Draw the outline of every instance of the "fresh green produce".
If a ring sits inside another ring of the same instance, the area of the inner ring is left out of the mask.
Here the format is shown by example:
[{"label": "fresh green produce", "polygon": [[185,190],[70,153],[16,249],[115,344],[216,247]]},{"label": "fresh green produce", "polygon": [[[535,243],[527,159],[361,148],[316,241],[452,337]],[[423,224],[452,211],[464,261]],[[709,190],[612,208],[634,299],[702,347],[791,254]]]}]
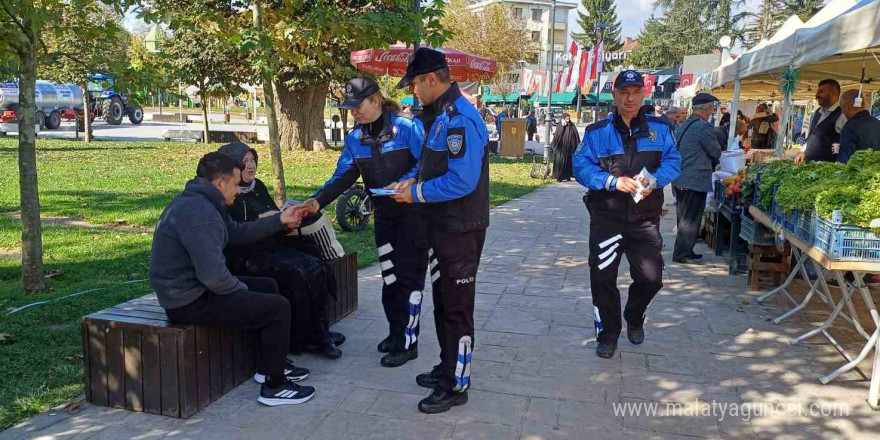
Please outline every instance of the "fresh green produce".
[{"label": "fresh green produce", "polygon": [[814,209],[817,195],[828,188],[846,182],[855,181],[858,173],[848,171],[846,165],[840,163],[820,162],[809,162],[792,170],[780,183],[777,191],[775,200],[784,213],[788,213],[794,210],[810,211]]},{"label": "fresh green produce", "polygon": [[873,170],[874,171],[880,173],[880,151],[872,150],[861,150],[854,153],[847,163],[847,166],[854,169],[865,172]]},{"label": "fresh green produce", "polygon": [[765,162],[766,166],[760,170],[761,174],[757,198],[759,207],[765,211],[769,211],[773,194],[773,187],[781,182],[795,170],[796,166],[791,161],[778,160]]},{"label": "fresh green produce", "polygon": [[757,177],[757,174],[771,167],[774,162],[771,161],[751,165],[746,168],[743,180],[740,186],[741,187],[742,199],[744,203],[748,204],[752,202],[752,194],[754,183]]}]

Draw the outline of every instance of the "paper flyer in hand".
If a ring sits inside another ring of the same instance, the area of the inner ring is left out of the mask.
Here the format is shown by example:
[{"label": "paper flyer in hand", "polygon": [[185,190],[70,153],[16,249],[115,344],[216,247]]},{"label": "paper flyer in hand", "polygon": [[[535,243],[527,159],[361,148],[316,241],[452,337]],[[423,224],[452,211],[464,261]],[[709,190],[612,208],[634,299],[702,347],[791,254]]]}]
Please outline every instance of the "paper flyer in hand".
[{"label": "paper flyer in hand", "polygon": [[[642,191],[649,188],[656,188],[656,179],[644,166],[641,171],[635,178],[638,188],[636,192],[632,194],[635,203],[639,203],[643,198]],[[647,181],[647,185],[643,184],[643,181]]]},{"label": "paper flyer in hand", "polygon": [[398,193],[391,189],[379,188],[371,188],[370,191],[372,195],[377,196],[389,196],[398,194]]}]

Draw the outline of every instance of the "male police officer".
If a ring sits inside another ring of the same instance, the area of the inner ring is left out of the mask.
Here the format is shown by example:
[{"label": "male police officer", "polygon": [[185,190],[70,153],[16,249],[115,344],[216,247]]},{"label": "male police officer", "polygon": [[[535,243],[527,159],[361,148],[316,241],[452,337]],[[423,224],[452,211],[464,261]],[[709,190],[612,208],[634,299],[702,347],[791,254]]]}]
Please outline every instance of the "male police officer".
[{"label": "male police officer", "polygon": [[487,150],[488,132],[477,110],[462,96],[457,84],[450,84],[449,70],[444,53],[421,47],[416,52],[397,88],[407,87],[426,105],[419,117],[428,130],[419,165],[418,181],[410,180],[399,183],[396,188],[399,194],[393,197],[399,202],[424,204],[431,248],[429,252],[436,328],[441,350],[441,363],[430,372],[417,376],[417,384],[433,389],[432,394],[419,403],[419,410],[426,413],[440,413],[467,402],[467,392],[470,382],[470,366],[474,332],[475,279],[489,221],[489,173]]},{"label": "male police officer", "polygon": [[[644,315],[648,305],[662,286],[662,240],[659,229],[663,199],[662,188],[680,176],[680,159],[669,124],[661,118],[643,114],[640,110],[643,100],[644,83],[641,75],[633,70],[620,72],[614,83],[613,94],[617,110],[609,117],[587,127],[583,140],[574,156],[573,169],[577,181],[590,190],[585,198],[590,215],[590,275],[594,309],[594,319],[598,344],[596,353],[599,357],[610,358],[614,356],[622,326],[620,298],[617,282],[620,257],[625,254],[630,264],[633,281],[624,313],[627,323],[628,339],[635,345],[644,341]],[[637,177],[644,168],[657,180],[653,185]],[[642,199],[638,202],[634,201],[637,195]]]}]

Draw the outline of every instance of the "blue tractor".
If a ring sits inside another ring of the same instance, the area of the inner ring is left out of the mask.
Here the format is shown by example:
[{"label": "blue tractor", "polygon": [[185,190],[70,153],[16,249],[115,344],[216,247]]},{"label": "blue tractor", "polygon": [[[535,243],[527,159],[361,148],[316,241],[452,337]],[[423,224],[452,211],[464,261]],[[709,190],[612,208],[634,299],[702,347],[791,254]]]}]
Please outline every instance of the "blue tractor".
[{"label": "blue tractor", "polygon": [[90,81],[88,88],[91,100],[90,104],[94,112],[94,116],[103,118],[106,124],[111,125],[117,125],[121,124],[123,117],[127,116],[132,124],[140,124],[143,120],[143,111],[142,107],[129,101],[128,96],[124,93],[118,93],[113,88],[115,81],[115,77],[105,74],[94,74],[89,77]]}]

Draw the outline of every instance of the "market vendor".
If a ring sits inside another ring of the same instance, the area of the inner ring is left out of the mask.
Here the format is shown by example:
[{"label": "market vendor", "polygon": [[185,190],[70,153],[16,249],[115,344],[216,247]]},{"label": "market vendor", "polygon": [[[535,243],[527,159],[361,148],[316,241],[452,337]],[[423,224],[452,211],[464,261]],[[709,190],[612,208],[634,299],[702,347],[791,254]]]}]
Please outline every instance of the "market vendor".
[{"label": "market vendor", "polygon": [[880,150],[880,120],[872,117],[867,109],[870,105],[866,96],[862,95],[860,105],[855,105],[855,101],[859,94],[858,90],[848,90],[841,96],[840,107],[847,120],[840,134],[840,146],[837,161],[846,164],[855,151],[869,149]]},{"label": "market vendor", "polygon": [[840,143],[840,134],[846,122],[846,117],[839,105],[841,89],[839,83],[833,79],[825,79],[820,81],[817,89],[816,98],[820,106],[811,118],[809,134],[806,143],[801,152],[795,157],[795,163],[800,165],[807,161],[821,161],[834,162],[836,154],[832,145]]}]

